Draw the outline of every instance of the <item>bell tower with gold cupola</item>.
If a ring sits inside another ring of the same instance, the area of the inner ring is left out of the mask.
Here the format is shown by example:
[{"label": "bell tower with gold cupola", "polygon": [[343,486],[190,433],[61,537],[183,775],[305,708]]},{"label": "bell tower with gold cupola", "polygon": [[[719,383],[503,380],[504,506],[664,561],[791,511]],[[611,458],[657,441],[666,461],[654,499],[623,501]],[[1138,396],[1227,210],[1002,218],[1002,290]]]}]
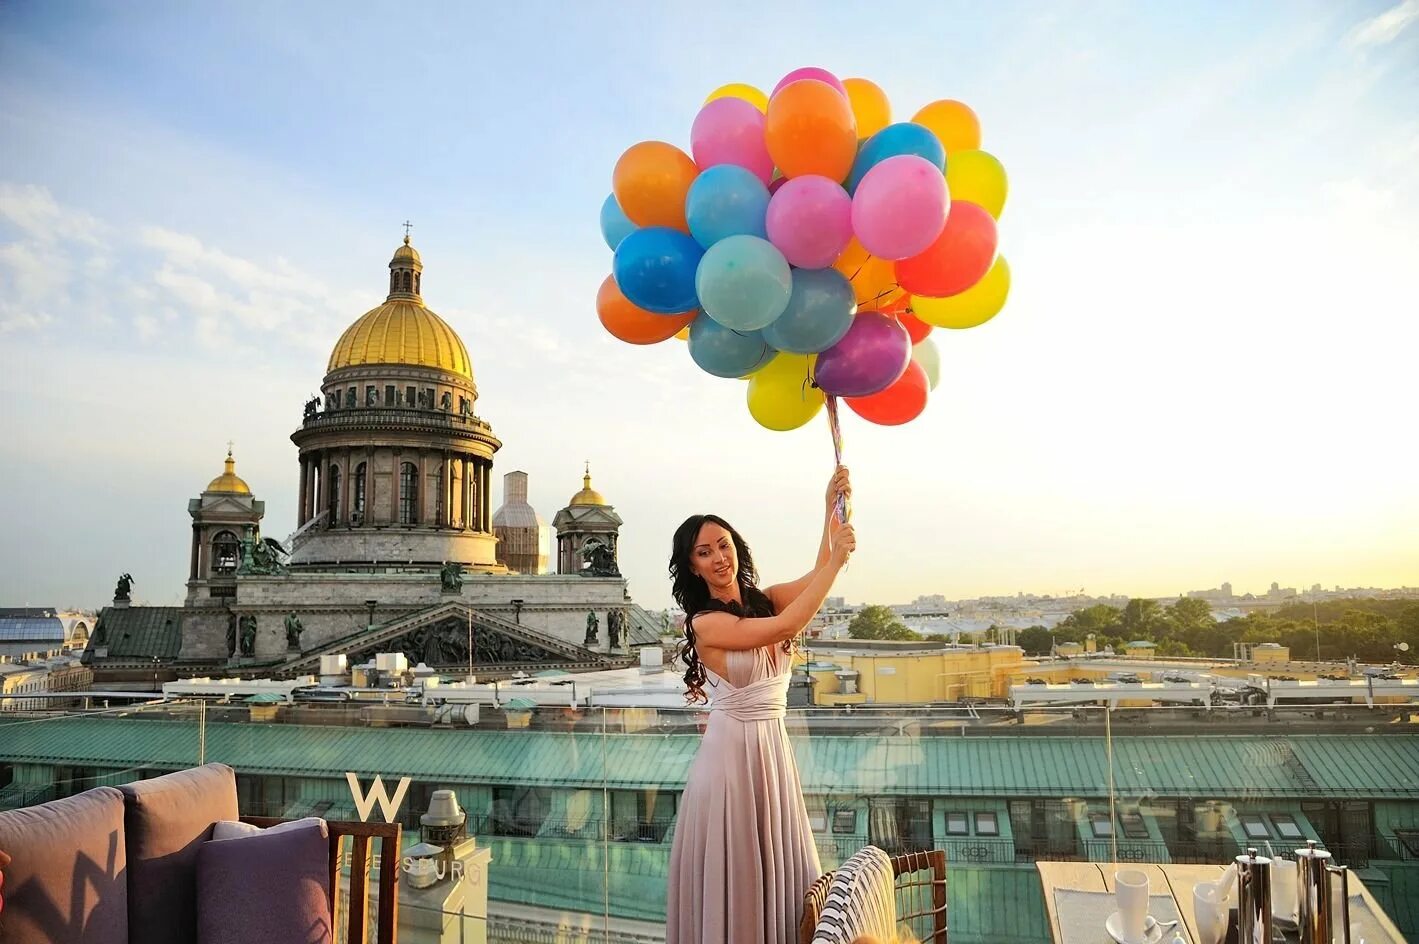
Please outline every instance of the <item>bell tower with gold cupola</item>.
[{"label": "bell tower with gold cupola", "polygon": [[489,496],[493,455],[502,446],[489,425],[474,413],[478,392],[468,351],[458,334],[423,302],[422,260],[407,234],[389,262],[389,290],[385,301],[356,320],[339,338],[330,356],[320,398],[308,402],[303,424],[291,437],[300,451],[297,535],[290,565],[295,570],[438,570],[446,562],[459,562],[472,571],[499,572]]}]

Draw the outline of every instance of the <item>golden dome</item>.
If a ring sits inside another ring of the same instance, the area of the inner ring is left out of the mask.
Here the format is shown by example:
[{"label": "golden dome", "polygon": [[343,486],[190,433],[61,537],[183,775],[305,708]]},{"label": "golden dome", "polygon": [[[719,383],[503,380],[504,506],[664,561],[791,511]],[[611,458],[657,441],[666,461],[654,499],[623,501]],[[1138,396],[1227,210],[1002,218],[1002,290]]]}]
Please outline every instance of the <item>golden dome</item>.
[{"label": "golden dome", "polygon": [[455,331],[436,314],[417,301],[393,299],[367,312],[346,330],[333,349],[326,372],[345,367],[369,364],[402,364],[450,370],[472,380],[471,362],[465,346]]},{"label": "golden dome", "polygon": [[570,499],[569,506],[607,506],[608,504],[602,495],[591,487],[591,478],[588,465],[583,480],[583,488]]},{"label": "golden dome", "polygon": [[250,495],[251,491],[246,482],[235,474],[234,467],[234,460],[230,449],[225,460],[225,469],[224,473],[211,481],[205,490],[207,492],[215,492]]},{"label": "golden dome", "polygon": [[404,238],[404,244],[396,249],[391,265],[397,261],[408,261],[415,264],[421,265],[421,258],[418,252],[414,249],[410,243],[410,238],[407,233]]},{"label": "golden dome", "polygon": [[367,312],[345,331],[335,346],[328,363],[327,372],[356,365],[400,364],[442,369],[473,379],[471,362],[466,348],[456,332],[436,314],[424,305],[421,295],[422,261],[406,235],[390,262],[390,291],[385,303]]}]

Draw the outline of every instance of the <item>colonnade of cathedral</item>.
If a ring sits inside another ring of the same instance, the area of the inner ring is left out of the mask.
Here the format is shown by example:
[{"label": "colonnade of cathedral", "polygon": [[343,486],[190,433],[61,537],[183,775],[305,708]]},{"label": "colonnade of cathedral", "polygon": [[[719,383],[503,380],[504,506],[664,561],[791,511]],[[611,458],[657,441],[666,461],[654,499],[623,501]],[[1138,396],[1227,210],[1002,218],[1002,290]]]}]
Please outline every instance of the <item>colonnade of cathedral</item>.
[{"label": "colonnade of cathedral", "polygon": [[486,532],[492,529],[490,494],[491,463],[485,458],[467,453],[418,447],[394,448],[387,446],[340,446],[308,451],[300,457],[299,526],[325,512],[321,525],[328,527],[415,526]]}]

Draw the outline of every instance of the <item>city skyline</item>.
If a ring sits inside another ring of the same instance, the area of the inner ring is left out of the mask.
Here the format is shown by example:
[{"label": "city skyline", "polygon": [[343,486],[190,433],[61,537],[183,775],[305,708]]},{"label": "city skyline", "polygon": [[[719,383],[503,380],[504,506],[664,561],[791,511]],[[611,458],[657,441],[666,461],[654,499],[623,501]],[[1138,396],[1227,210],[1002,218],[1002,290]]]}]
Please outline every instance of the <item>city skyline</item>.
[{"label": "city skyline", "polygon": [[712,87],[734,80],[769,87],[788,69],[810,63],[879,82],[902,119],[934,96],[971,102],[1013,181],[1002,224],[1017,285],[1004,313],[983,328],[942,337],[943,379],[926,414],[908,427],[887,430],[844,416],[860,550],[833,593],[858,601],[1014,594],[1021,586],[1095,587],[1161,597],[1230,579],[1235,586],[1411,586],[1419,575],[1419,507],[1405,435],[1419,239],[1419,134],[1404,92],[1419,79],[1419,5],[1407,0],[1337,9],[1321,4],[1202,14],[1105,4],[921,11],[890,4],[850,32],[808,20],[789,36],[746,35],[734,25],[757,7],[726,7],[716,22],[672,11],[645,17],[590,4],[549,26],[530,11],[420,12],[418,55],[389,59],[384,18],[354,18],[338,36],[321,27],[335,7],[281,11],[282,31],[265,28],[275,10],[141,11],[17,4],[0,9],[0,387],[7,404],[0,453],[8,484],[0,492],[0,604],[101,605],[121,571],[135,574],[135,595],[163,603],[181,594],[187,555],[186,503],[218,472],[228,439],[276,538],[294,531],[297,467],[289,437],[342,329],[383,297],[384,265],[408,218],[426,265],[425,296],[468,343],[480,394],[477,409],[504,441],[493,472],[528,471],[531,502],[548,521],[579,487],[583,460],[624,521],[621,565],[638,603],[664,607],[669,536],[687,514],[714,509],[745,532],[767,582],[794,578],[812,562],[832,455],[824,422],[779,435],[753,425],[736,386],[698,373],[676,341],[640,350],[605,337],[591,302],[610,262],[594,222],[617,153],[636,139],[686,140],[695,109]]}]

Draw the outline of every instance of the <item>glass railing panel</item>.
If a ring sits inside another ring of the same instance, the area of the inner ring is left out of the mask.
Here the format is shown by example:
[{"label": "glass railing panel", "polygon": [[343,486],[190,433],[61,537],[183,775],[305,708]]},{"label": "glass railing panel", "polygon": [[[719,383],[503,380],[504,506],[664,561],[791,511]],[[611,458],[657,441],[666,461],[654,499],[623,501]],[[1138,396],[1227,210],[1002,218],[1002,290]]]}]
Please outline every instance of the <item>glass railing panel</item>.
[{"label": "glass railing panel", "polygon": [[1269,860],[1274,916],[1278,927],[1292,925],[1298,914],[1297,853],[1312,845],[1347,870],[1352,912],[1367,941],[1401,940],[1419,934],[1419,907],[1409,904],[1419,890],[1419,872],[1405,837],[1419,837],[1419,720],[1410,701],[1369,697],[1369,685],[1338,664],[1333,673],[1315,670],[1293,677],[1278,673],[1254,675],[1237,683],[1210,684],[1208,697],[1192,704],[1164,704],[1146,696],[1158,685],[1144,675],[1139,702],[1120,704],[1109,714],[1113,788],[1114,867],[1147,866],[1182,906],[1185,920],[1196,921],[1192,893],[1198,882],[1217,879],[1236,858],[1250,850]]}]

